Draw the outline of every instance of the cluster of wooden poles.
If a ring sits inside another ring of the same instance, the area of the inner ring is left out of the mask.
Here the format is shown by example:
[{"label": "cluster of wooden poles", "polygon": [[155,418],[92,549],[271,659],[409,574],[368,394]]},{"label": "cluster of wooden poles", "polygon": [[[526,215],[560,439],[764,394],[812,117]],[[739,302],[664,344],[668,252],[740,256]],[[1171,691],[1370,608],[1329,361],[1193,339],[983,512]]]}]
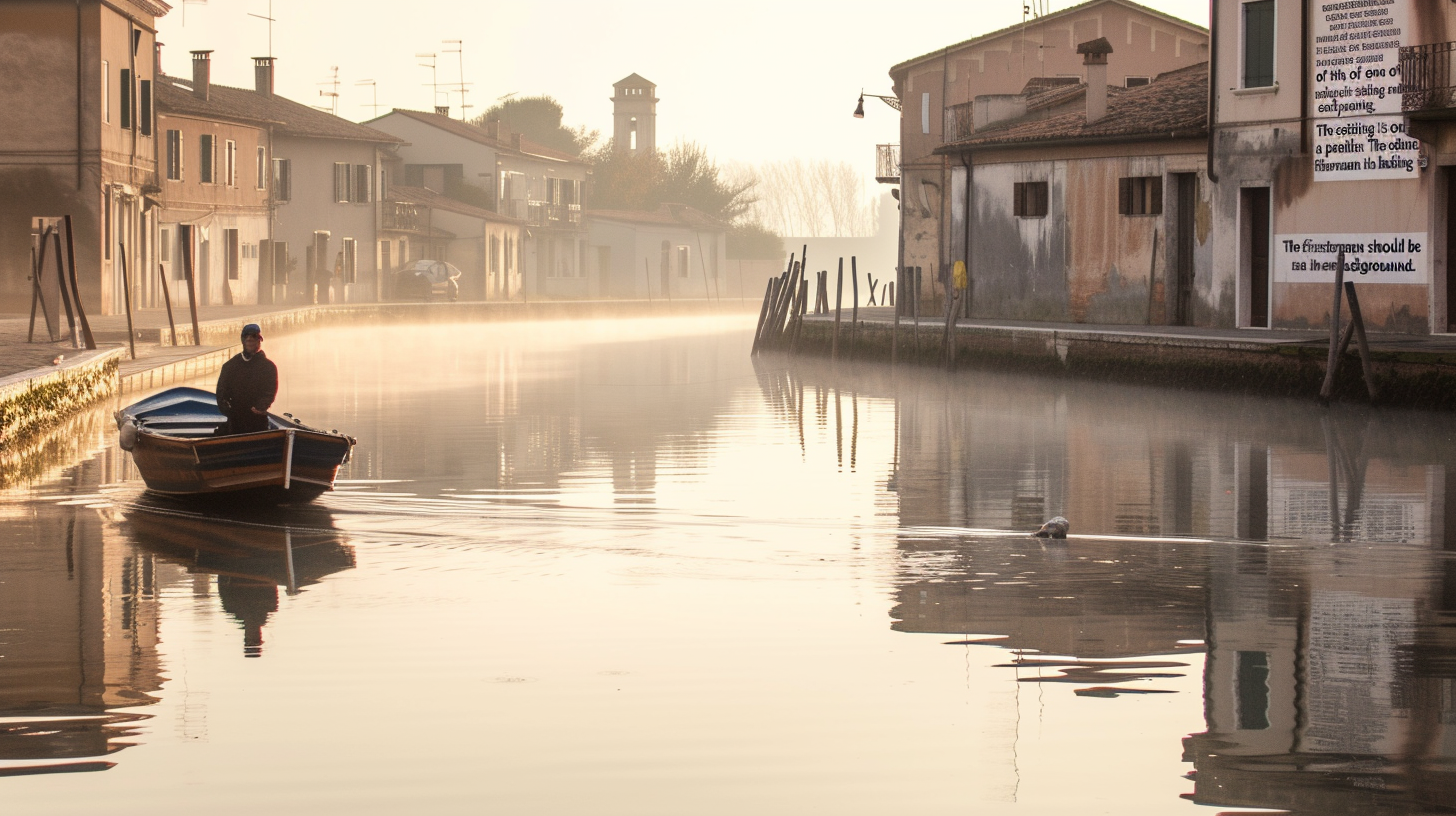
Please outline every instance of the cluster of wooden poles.
[{"label": "cluster of wooden poles", "polygon": [[[809,282],[806,270],[807,248],[805,244],[796,262],[794,254],[790,255],[787,267],[781,275],[768,281],[751,352],[755,354],[764,349],[787,349],[792,353],[797,351],[803,318],[808,310]],[[834,296],[834,325],[831,356],[837,358],[844,307],[844,257],[839,259]],[[857,258],[852,256],[850,260],[851,294],[849,345],[852,355],[858,333],[859,281]],[[827,314],[829,310],[828,269],[816,273],[814,314]],[[895,283],[885,284],[884,297],[887,305],[894,305]],[[873,278],[867,275],[867,282],[873,293],[877,288]],[[874,305],[875,295],[871,294],[870,305]]]},{"label": "cluster of wooden poles", "polygon": [[[37,247],[32,249],[32,301],[27,342],[34,342],[37,309],[43,317],[50,342],[58,341],[58,328],[52,324],[51,312],[46,303],[43,285],[49,248],[54,244],[60,304],[66,318],[72,347],[93,350],[97,348],[94,336],[82,305],[76,271],[72,216],[66,215],[56,219],[47,219]],[[194,344],[201,345],[197,305],[191,226],[182,225],[183,263],[189,298]],[[135,335],[130,277],[125,244],[118,245],[131,359],[136,359]],[[159,263],[158,270],[163,302],[166,306],[172,345],[178,345],[165,266]],[[62,233],[66,252],[62,253]]]}]

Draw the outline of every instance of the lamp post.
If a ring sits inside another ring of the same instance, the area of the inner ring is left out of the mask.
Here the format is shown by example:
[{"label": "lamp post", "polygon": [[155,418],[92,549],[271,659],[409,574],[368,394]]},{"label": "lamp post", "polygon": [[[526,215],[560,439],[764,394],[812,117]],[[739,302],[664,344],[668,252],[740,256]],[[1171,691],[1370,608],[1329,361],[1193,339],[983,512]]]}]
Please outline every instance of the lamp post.
[{"label": "lamp post", "polygon": [[867,96],[881,100],[890,107],[898,111],[902,111],[902,104],[898,97],[871,94],[867,94],[862,91],[859,97],[857,105],[853,115],[856,118],[860,119],[864,118],[864,98]]}]

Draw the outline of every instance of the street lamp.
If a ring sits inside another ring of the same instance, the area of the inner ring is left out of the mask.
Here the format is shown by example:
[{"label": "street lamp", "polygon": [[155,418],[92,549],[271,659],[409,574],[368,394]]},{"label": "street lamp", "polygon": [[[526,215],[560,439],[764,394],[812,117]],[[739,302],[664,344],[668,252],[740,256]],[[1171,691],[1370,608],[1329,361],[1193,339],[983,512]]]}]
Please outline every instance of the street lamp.
[{"label": "street lamp", "polygon": [[867,94],[861,91],[856,108],[853,114],[854,118],[860,119],[864,118],[864,98],[867,96],[879,99],[892,108],[898,111],[902,111],[902,104],[898,97],[871,94]]}]

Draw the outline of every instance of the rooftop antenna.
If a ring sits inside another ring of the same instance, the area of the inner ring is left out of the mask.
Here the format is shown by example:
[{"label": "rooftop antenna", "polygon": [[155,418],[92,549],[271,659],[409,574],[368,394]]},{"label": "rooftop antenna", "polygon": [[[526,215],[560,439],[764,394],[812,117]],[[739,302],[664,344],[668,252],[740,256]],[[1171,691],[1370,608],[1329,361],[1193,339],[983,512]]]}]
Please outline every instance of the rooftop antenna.
[{"label": "rooftop antenna", "polygon": [[449,46],[453,44],[454,48],[446,48],[442,49],[444,53],[456,53],[459,58],[459,88],[458,92],[460,96],[461,120],[467,120],[466,108],[474,107],[466,102],[467,84],[464,80],[463,57],[463,40],[442,40],[443,44]]},{"label": "rooftop antenna", "polygon": [[372,79],[364,79],[354,83],[356,87],[363,86],[367,86],[371,87],[373,94],[373,101],[370,103],[361,103],[361,106],[367,107],[371,107],[374,115],[370,118],[378,118],[377,85],[376,81]]},{"label": "rooftop antenna", "polygon": [[438,102],[437,59],[437,54],[433,53],[417,53],[415,58],[428,59],[428,63],[419,63],[420,67],[425,67],[430,68],[432,75],[432,80],[429,84],[432,88],[432,102],[427,110],[433,111]]},{"label": "rooftop antenna", "polygon": [[330,90],[319,90],[319,96],[331,98],[328,106],[315,106],[321,110],[327,110],[332,114],[337,116],[339,76],[338,77],[339,66],[331,66],[332,75],[330,79],[317,84],[329,86]]},{"label": "rooftop antenna", "polygon": [[[268,25],[268,45],[267,54],[270,59],[274,57],[273,50],[273,24],[275,20],[272,13],[272,0],[268,0],[268,11],[266,16],[252,13],[247,14],[250,16],[267,21]],[[184,0],[184,16],[185,14],[185,2],[206,2],[206,0]]]}]

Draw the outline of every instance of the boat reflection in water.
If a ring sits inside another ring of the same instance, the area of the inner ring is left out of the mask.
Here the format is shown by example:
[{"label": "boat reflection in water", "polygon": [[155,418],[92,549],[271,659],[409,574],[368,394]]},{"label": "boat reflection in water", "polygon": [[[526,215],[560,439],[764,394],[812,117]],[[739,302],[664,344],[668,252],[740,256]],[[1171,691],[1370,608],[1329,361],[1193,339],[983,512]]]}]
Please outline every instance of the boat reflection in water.
[{"label": "boat reflection in water", "polygon": [[237,509],[209,508],[209,515],[201,515],[185,504],[147,493],[127,514],[124,526],[139,547],[196,575],[214,575],[222,610],[235,618],[244,628],[244,654],[249,657],[262,656],[263,626],[279,607],[278,588],[293,596],[328,575],[355,567],[354,552],[334,526],[331,512],[311,505]]}]

